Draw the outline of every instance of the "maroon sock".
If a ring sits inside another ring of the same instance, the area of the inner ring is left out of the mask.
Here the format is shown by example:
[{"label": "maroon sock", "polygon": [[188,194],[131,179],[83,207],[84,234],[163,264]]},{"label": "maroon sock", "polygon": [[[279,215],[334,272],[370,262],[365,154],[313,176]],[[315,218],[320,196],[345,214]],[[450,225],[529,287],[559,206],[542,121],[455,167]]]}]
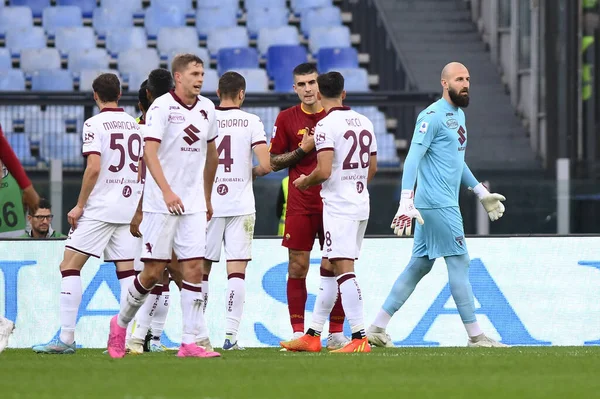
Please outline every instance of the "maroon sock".
[{"label": "maroon sock", "polygon": [[304,316],[307,297],[306,278],[301,278],[297,279],[289,278],[287,282],[287,295],[289,314],[293,332],[304,332]]},{"label": "maroon sock", "polygon": [[330,320],[329,333],[339,333],[343,332],[343,326],[345,318],[345,314],[343,308],[341,299],[341,295],[338,288],[338,294],[337,299],[332,310],[330,314]]}]

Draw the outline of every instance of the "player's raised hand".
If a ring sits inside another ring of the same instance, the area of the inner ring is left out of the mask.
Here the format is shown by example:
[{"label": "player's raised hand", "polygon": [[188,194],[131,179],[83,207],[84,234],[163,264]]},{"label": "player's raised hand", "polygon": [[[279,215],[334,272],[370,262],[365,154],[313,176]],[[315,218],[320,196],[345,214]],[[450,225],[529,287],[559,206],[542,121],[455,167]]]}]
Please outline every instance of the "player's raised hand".
[{"label": "player's raised hand", "polygon": [[141,223],[143,219],[143,212],[137,209],[130,223],[130,232],[133,236],[138,238],[142,237],[142,235],[139,229]]},{"label": "player's raised hand", "polygon": [[83,214],[83,208],[77,205],[67,214],[68,222],[72,227],[73,230],[76,229],[78,221]]},{"label": "player's raised hand", "polygon": [[420,212],[414,206],[414,190],[402,190],[401,197],[398,210],[392,222],[391,227],[396,235],[400,236],[407,235],[411,234],[412,219],[416,219],[419,224],[423,225],[424,221],[421,216]]},{"label": "player's raised hand", "polygon": [[305,153],[312,151],[315,147],[314,134],[314,130],[310,131],[307,127],[306,129],[306,133],[303,135],[301,143],[299,145]]},{"label": "player's raised hand", "polygon": [[503,195],[496,193],[490,193],[486,187],[481,183],[480,183],[472,189],[478,196],[481,203],[487,212],[489,217],[491,221],[495,221],[502,217],[505,211],[505,205],[500,201],[505,201],[506,199]]},{"label": "player's raised hand", "polygon": [[164,201],[170,213],[174,215],[182,215],[185,211],[184,206],[181,200],[173,191],[169,190],[169,191],[163,194]]},{"label": "player's raised hand", "polygon": [[293,181],[294,186],[300,190],[305,190],[309,187],[305,184],[306,182],[307,175],[301,174],[298,178]]}]

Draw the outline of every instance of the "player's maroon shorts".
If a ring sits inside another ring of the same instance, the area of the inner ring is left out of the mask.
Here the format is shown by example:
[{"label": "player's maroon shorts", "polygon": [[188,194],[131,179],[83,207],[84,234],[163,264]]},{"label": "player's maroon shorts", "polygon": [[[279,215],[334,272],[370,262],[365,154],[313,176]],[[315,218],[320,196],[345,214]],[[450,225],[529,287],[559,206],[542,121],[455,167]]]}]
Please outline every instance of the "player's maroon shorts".
[{"label": "player's maroon shorts", "polygon": [[292,250],[307,251],[311,251],[316,237],[318,236],[321,250],[323,249],[324,239],[323,225],[322,218],[322,214],[312,214],[308,215],[288,215],[286,216],[284,233],[282,245]]}]

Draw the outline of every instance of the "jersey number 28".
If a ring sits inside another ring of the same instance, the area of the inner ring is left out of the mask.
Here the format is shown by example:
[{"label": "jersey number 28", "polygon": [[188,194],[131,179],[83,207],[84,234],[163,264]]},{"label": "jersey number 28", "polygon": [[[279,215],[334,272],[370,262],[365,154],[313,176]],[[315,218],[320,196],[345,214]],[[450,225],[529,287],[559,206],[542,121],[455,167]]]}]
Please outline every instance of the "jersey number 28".
[{"label": "jersey number 28", "polygon": [[345,170],[350,169],[357,169],[359,165],[359,162],[351,162],[357,147],[360,147],[359,154],[359,160],[362,168],[367,168],[370,164],[370,147],[372,143],[372,134],[366,130],[362,130],[357,136],[355,132],[349,129],[343,136],[346,140],[351,140],[352,142],[351,147],[345,159],[344,159],[342,168]]}]

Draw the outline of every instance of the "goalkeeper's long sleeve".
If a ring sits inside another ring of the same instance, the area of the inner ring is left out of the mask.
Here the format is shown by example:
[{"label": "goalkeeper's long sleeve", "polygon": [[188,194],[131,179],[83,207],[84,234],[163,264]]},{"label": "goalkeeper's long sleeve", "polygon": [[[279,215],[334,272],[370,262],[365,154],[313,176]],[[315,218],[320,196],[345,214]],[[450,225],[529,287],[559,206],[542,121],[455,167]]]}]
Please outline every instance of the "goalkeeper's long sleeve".
[{"label": "goalkeeper's long sleeve", "polygon": [[420,162],[423,157],[428,149],[428,147],[417,143],[413,143],[410,148],[404,163],[402,181],[402,190],[414,190],[417,178],[418,168]]},{"label": "goalkeeper's long sleeve", "polygon": [[462,174],[461,183],[470,189],[472,189],[478,185],[479,183],[468,166],[465,161]]}]

